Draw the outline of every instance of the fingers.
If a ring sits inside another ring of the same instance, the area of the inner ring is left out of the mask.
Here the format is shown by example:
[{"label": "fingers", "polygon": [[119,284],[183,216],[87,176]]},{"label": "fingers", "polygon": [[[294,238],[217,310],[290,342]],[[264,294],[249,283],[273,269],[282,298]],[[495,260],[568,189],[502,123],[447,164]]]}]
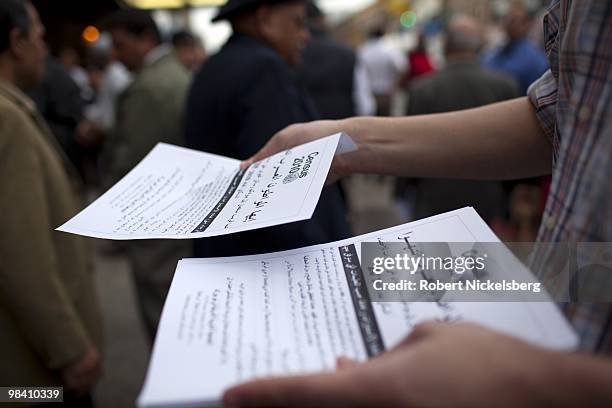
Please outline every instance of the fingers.
[{"label": "fingers", "polygon": [[352,153],[347,153],[340,155],[336,155],[333,160],[326,180],[326,185],[330,185],[336,182],[340,179],[352,173],[348,170],[348,166],[347,162]]},{"label": "fingers", "polygon": [[270,156],[295,146],[297,146],[324,136],[338,132],[331,132],[327,133],[324,129],[320,129],[321,122],[311,122],[309,123],[300,123],[291,125],[278,132],[267,142],[263,148],[250,158],[246,160],[241,164],[241,168],[243,169],[256,162],[264,159]]},{"label": "fingers", "polygon": [[414,327],[411,333],[392,349],[389,352],[407,347],[411,347],[425,340],[429,340],[433,337],[447,336],[451,336],[455,338],[462,337],[478,332],[481,337],[484,335],[496,335],[497,333],[476,324],[468,322],[459,322],[453,323],[438,321],[429,321],[418,324]]},{"label": "fingers", "polygon": [[359,365],[359,362],[353,360],[346,357],[338,357],[336,361],[336,366],[338,370],[343,370],[355,367]]},{"label": "fingers", "polygon": [[75,363],[63,370],[63,375],[66,387],[80,394],[87,392],[94,386],[102,375],[102,371],[100,355],[95,347],[90,347]]},{"label": "fingers", "polygon": [[402,348],[408,346],[414,345],[416,343],[434,335],[438,333],[448,327],[448,323],[433,321],[428,321],[426,322],[420,323],[415,326],[410,334],[401,341],[394,349]]},{"label": "fingers", "polygon": [[286,148],[282,142],[283,136],[282,131],[276,134],[265,144],[263,148],[250,158],[244,161],[240,165],[241,169],[245,169],[254,163],[273,155],[286,149]]},{"label": "fingers", "polygon": [[87,370],[65,376],[66,388],[70,389],[79,394],[83,394],[91,390],[94,386],[99,380],[102,374],[102,370],[100,364]]},{"label": "fingers", "polygon": [[288,377],[273,379],[257,380],[234,387],[226,391],[223,398],[224,405],[232,407],[325,407],[362,406],[364,402],[363,387],[351,380],[350,369],[331,373],[303,376]]},{"label": "fingers", "polygon": [[251,157],[241,163],[241,169],[244,169],[256,162],[275,154],[293,147],[318,139],[318,138],[334,134],[342,131],[343,127],[339,121],[318,121],[307,123],[299,123],[291,125],[275,134],[261,150]]},{"label": "fingers", "polygon": [[253,164],[257,162],[275,154],[283,150],[273,146],[278,144],[272,138],[267,144],[252,157],[240,163],[240,168],[244,170]]}]

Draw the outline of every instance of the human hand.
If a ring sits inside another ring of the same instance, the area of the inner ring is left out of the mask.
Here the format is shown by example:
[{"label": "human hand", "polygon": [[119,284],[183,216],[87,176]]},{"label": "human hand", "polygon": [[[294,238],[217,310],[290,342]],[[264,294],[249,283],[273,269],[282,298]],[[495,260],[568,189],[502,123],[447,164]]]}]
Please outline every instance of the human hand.
[{"label": "human hand", "polygon": [[408,337],[392,350],[361,364],[340,360],[338,371],[311,375],[257,380],[228,389],[224,396],[224,404],[233,407],[437,407],[502,407],[554,405],[558,400],[551,400],[558,390],[543,383],[554,380],[556,361],[569,354],[540,349],[514,338],[468,323],[449,324],[432,322],[418,325]]},{"label": "human hand", "polygon": [[62,370],[62,375],[64,382],[66,388],[78,394],[82,394],[86,393],[93,388],[102,375],[101,358],[97,349],[92,346],[75,361],[71,364]]},{"label": "human hand", "polygon": [[[279,152],[340,132],[348,132],[345,121],[331,121],[327,120],[291,125],[275,134],[266,144],[263,148],[250,158],[242,163],[240,167],[245,168],[258,161],[262,160]],[[335,156],[330,169],[327,180],[328,184],[334,182],[350,173],[349,162],[351,153]]]},{"label": "human hand", "polygon": [[78,144],[84,147],[90,148],[100,146],[105,138],[105,133],[102,127],[93,122],[86,120],[82,120],[78,125],[75,132],[75,139]]}]

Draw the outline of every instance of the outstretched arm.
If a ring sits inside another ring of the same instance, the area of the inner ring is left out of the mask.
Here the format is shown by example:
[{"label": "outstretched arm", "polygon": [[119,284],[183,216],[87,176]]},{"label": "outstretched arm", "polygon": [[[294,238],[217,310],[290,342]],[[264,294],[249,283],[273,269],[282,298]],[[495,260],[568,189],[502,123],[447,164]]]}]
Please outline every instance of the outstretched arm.
[{"label": "outstretched arm", "polygon": [[475,109],[439,114],[397,118],[353,118],[337,121],[322,121],[293,125],[276,134],[265,147],[246,163],[251,163],[288,148],[338,132],[347,132],[359,146],[357,151],[339,156],[335,160],[329,177],[333,180],[349,174],[358,172],[417,177],[433,177],[475,179],[514,179],[551,174],[552,147],[539,125],[533,107],[528,98],[524,97]]}]

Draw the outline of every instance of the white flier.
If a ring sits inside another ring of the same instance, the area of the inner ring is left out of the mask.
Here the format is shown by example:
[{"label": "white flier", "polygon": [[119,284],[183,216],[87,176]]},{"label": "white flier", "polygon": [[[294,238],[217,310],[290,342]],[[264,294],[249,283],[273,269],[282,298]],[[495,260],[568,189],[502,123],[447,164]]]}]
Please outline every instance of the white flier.
[{"label": "white flier", "polygon": [[311,218],[317,204],[334,156],[355,148],[349,136],[336,134],[279,153],[242,170],[238,160],[160,143],[127,175],[92,204],[56,230],[92,237],[119,240],[148,239],[189,239],[216,236],[299,221]]}]

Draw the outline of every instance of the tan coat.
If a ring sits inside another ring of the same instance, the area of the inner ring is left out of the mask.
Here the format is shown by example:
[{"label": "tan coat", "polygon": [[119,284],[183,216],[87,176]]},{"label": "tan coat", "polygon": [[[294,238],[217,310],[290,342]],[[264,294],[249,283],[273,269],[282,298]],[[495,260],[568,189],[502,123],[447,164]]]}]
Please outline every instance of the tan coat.
[{"label": "tan coat", "polygon": [[94,286],[90,253],[87,242],[80,237],[54,231],[54,229],[75,214],[81,206],[67,175],[68,164],[42,120],[35,111],[32,101],[15,88],[5,83],[0,83],[0,234],[0,350],[0,386],[15,385],[51,385],[60,383],[59,369],[71,363],[93,344],[100,346],[102,332],[100,311]]}]

